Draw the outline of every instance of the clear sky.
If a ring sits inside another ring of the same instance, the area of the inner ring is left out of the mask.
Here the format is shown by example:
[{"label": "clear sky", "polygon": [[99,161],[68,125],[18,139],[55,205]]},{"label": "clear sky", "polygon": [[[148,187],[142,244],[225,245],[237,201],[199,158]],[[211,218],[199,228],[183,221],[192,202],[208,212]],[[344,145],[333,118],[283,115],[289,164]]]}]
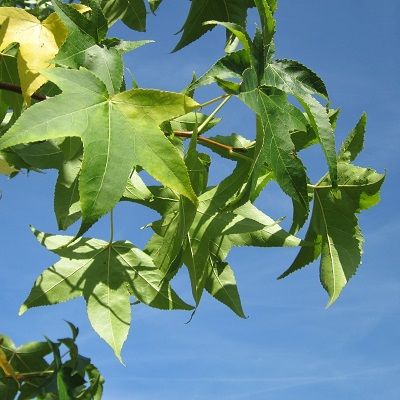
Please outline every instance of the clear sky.
[{"label": "clear sky", "polygon": [[[338,400],[398,400],[400,396],[398,381],[400,370],[400,278],[398,236],[400,225],[398,206],[400,171],[399,167],[400,131],[399,105],[400,81],[399,77],[400,7],[398,0],[338,0],[331,2],[316,0],[279,1],[277,51],[279,57],[297,59],[317,72],[326,82],[333,106],[343,108],[337,134],[339,142],[354,125],[363,111],[367,111],[369,118],[366,149],[358,160],[358,164],[388,171],[381,204],[360,217],[366,242],[362,266],[334,306],[325,311],[327,297],[319,283],[318,265],[314,264],[281,282],[275,279],[291,262],[297,250],[279,249],[235,249],[228,258],[235,271],[248,320],[239,319],[229,310],[206,294],[191,324],[186,324],[189,314],[177,312],[162,312],[139,306],[134,306],[131,333],[123,351],[126,367],[120,365],[110,349],[90,328],[82,299],[66,304],[28,311],[22,318],[17,316],[18,309],[37,275],[57,258],[38,245],[28,228],[28,223],[47,232],[57,232],[52,207],[53,186],[56,178],[55,173],[21,175],[11,181],[0,177],[1,200],[0,205],[1,247],[0,284],[0,331],[13,337],[17,343],[40,339],[45,335],[54,338],[65,336],[68,332],[64,319],[74,322],[81,328],[79,343],[83,354],[90,356],[106,377],[104,400],[206,400],[210,399],[233,400]],[[178,38],[172,34],[182,25],[189,2],[182,0],[165,0],[156,17],[149,16],[148,33],[138,34],[119,25],[112,29],[115,35],[134,40],[144,38],[155,39],[156,43],[138,50],[127,57],[127,66],[136,77],[140,86],[179,90],[191,79],[192,70],[202,74],[222,54],[224,34],[220,29],[178,53],[170,54]],[[157,216],[133,205],[118,206],[116,217],[116,237],[143,246],[150,233],[138,229]],[[239,102],[232,101],[223,112],[224,122],[215,132],[228,134],[234,131],[251,137],[254,127],[253,118]],[[289,200],[273,186],[271,191],[261,197],[257,205],[274,218],[291,215]],[[310,175],[316,179],[325,165],[320,151],[312,151],[304,155]],[[187,275],[182,272],[174,286],[185,299],[191,300]],[[227,174],[233,165],[218,160],[212,171],[218,179]],[[102,221],[90,232],[94,236],[108,238],[107,222]],[[215,94],[215,89],[198,92],[198,99],[204,100]]]}]

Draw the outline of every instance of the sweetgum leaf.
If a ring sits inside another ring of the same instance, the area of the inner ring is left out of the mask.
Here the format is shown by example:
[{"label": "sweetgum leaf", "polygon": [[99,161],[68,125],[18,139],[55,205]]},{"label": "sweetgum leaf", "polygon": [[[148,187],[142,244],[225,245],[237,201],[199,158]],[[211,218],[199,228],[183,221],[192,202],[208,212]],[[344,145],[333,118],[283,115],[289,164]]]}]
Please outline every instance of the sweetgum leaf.
[{"label": "sweetgum leaf", "polygon": [[[110,94],[118,93],[121,88],[123,80],[123,64],[122,57],[123,53],[136,49],[151,41],[126,42],[116,39],[112,41],[112,46],[108,46],[109,39],[104,40],[104,33],[99,37],[96,28],[96,23],[84,17],[72,7],[57,1],[55,1],[55,8],[59,16],[68,28],[68,36],[66,40],[54,60],[55,63],[66,67],[75,68],[84,67],[92,72],[97,76],[105,83]],[[97,10],[97,14],[102,14],[96,3],[92,1],[90,4]],[[107,2],[108,6],[117,2]]]},{"label": "sweetgum leaf", "polygon": [[26,11],[19,8],[5,7],[0,7],[0,52],[6,49],[11,43],[19,43],[19,49],[17,59],[18,69],[24,100],[29,105],[31,100],[30,96],[36,92],[47,80],[40,72],[52,65],[52,60],[57,53],[61,45],[66,38],[67,32],[57,15],[53,13],[42,22]]},{"label": "sweetgum leaf", "polygon": [[263,78],[261,84],[268,86],[272,86],[294,96],[301,104],[307,113],[311,124],[322,146],[327,161],[333,184],[336,185],[337,175],[337,160],[333,130],[328,114],[324,106],[319,103],[313,96],[314,93],[327,98],[329,97],[323,82],[315,73],[296,61],[288,60],[278,60],[272,63],[269,63],[265,69]]},{"label": "sweetgum leaf", "polygon": [[72,244],[67,245],[74,238],[67,236],[57,236],[45,234],[35,230],[34,234],[42,245],[60,256],[60,260],[42,273],[35,283],[28,297],[20,308],[20,313],[24,313],[29,308],[54,304],[69,300],[82,295],[86,302],[89,319],[94,329],[113,349],[116,355],[120,360],[120,352],[127,337],[131,321],[130,296],[134,295],[142,302],[150,306],[162,309],[179,309],[188,310],[192,308],[180,299],[167,283],[162,281],[163,275],[160,270],[156,268],[150,257],[127,241],[122,241],[110,243],[95,239],[82,238]]},{"label": "sweetgum leaf", "polygon": [[246,18],[248,9],[254,6],[253,0],[193,0],[189,12],[188,16],[181,30],[183,35],[173,51],[179,50],[198,39],[214,27],[209,25],[205,26],[204,24],[206,21],[215,20],[223,22],[229,22],[245,26]]},{"label": "sweetgum leaf", "polygon": [[[300,240],[288,234],[274,221],[249,203],[241,207],[230,209],[228,206],[243,186],[243,181],[248,174],[248,163],[238,166],[232,174],[215,187],[208,189],[199,196],[199,204],[189,228],[187,224],[183,232],[178,222],[183,216],[180,207],[180,197],[170,191],[160,188],[149,188],[153,194],[153,201],[145,203],[138,197],[131,196],[130,200],[146,205],[163,215],[163,219],[152,225],[155,233],[145,250],[159,263],[158,254],[163,254],[163,269],[168,272],[175,271],[183,264],[187,266],[191,281],[193,297],[198,305],[206,285],[214,285],[210,277],[216,264],[224,261],[233,246],[297,246],[301,244]],[[174,235],[180,237],[181,252],[168,245]],[[222,301],[241,315],[237,302],[232,303],[224,294]],[[217,291],[222,296],[224,292]],[[210,290],[216,293],[215,289]]]},{"label": "sweetgum leaf", "polygon": [[329,176],[322,180],[314,189],[314,206],[309,228],[305,237],[305,241],[314,245],[302,247],[291,267],[279,278],[283,278],[310,263],[321,256],[320,269],[320,278],[323,286],[329,294],[329,305],[336,301],[344,287],[355,273],[361,261],[363,239],[356,214],[361,211],[373,206],[379,201],[379,190],[384,180],[384,176],[371,169],[357,167],[341,161],[338,165],[339,176],[337,189],[333,189]]},{"label": "sweetgum leaf", "polygon": [[308,210],[307,179],[305,169],[300,159],[297,157],[290,133],[298,115],[294,110],[294,107],[288,102],[287,97],[284,93],[279,91],[271,94],[261,88],[257,88],[250,91],[246,91],[240,94],[239,98],[258,115],[259,121],[257,129],[256,154],[253,168],[255,172],[253,179],[249,182],[250,193],[254,192],[255,183],[258,178],[260,169],[264,167],[265,163],[270,167],[274,174],[274,176],[284,192],[301,204],[305,210]]},{"label": "sweetgum leaf", "polygon": [[62,94],[30,107],[0,140],[0,150],[19,144],[62,137],[77,136],[82,139],[84,150],[82,169],[80,174],[79,189],[83,220],[79,235],[83,233],[101,217],[112,209],[122,196],[132,169],[136,165],[140,165],[156,179],[192,200],[196,203],[196,196],[191,186],[186,167],[178,152],[164,135],[158,126],[164,121],[182,115],[198,107],[196,102],[182,94],[144,89],[135,89],[110,96],[104,83],[87,70],[69,70],[61,68],[54,68],[46,74],[63,90]]}]

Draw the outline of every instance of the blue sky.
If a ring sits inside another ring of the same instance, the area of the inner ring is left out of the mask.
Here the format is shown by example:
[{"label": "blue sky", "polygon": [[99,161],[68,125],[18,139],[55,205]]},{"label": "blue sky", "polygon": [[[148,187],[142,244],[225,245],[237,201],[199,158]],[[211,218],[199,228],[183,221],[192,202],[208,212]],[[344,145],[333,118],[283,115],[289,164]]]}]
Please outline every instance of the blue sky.
[{"label": "blue sky", "polygon": [[[17,316],[18,309],[37,275],[57,259],[38,245],[28,229],[29,224],[48,232],[56,232],[56,224],[52,209],[53,186],[57,176],[53,173],[22,175],[12,180],[1,178],[0,224],[1,228],[0,305],[1,331],[13,337],[17,343],[40,339],[44,335],[55,338],[68,334],[64,319],[74,322],[82,329],[79,341],[82,353],[90,356],[107,378],[104,400],[194,399],[249,400],[336,399],[399,400],[400,390],[397,381],[400,371],[400,275],[397,244],[400,225],[398,208],[399,184],[400,121],[398,108],[399,78],[400,3],[396,0],[386,0],[382,2],[338,0],[330,3],[314,0],[280,1],[278,15],[277,51],[279,57],[297,59],[317,72],[326,82],[333,106],[343,108],[337,133],[339,143],[365,110],[369,116],[366,148],[358,160],[358,164],[388,171],[380,205],[360,216],[366,243],[362,266],[334,306],[325,311],[326,295],[318,281],[318,265],[314,264],[284,281],[275,278],[289,265],[297,250],[288,249],[235,249],[228,258],[235,271],[248,320],[240,319],[207,295],[191,323],[186,325],[188,314],[176,312],[161,312],[140,306],[134,306],[131,333],[123,351],[126,367],[120,365],[104,342],[94,334],[88,323],[82,300],[43,309],[31,310],[22,317]],[[166,1],[156,17],[149,16],[148,33],[137,34],[119,25],[112,29],[116,35],[129,39],[150,38],[157,42],[128,55],[126,62],[141,86],[180,91],[191,78],[192,70],[202,74],[222,53],[224,33],[218,29],[191,46],[177,53],[169,53],[178,39],[173,34],[181,27],[189,1]],[[138,228],[157,217],[139,207],[126,204],[118,207],[116,215],[116,237],[143,246],[150,233]],[[238,102],[232,101],[224,110],[222,123],[216,132],[229,134],[234,131],[251,137],[254,124],[251,114]],[[275,218],[291,214],[289,201],[275,186],[258,200],[258,206]],[[316,179],[325,167],[321,153],[318,149],[304,155],[311,176]],[[184,298],[190,299],[187,274],[181,273],[174,285]],[[230,171],[233,165],[218,160],[213,170],[217,179]],[[90,233],[98,237],[108,237],[107,221],[101,221]],[[215,88],[198,92],[198,100],[204,100],[216,94]]]}]

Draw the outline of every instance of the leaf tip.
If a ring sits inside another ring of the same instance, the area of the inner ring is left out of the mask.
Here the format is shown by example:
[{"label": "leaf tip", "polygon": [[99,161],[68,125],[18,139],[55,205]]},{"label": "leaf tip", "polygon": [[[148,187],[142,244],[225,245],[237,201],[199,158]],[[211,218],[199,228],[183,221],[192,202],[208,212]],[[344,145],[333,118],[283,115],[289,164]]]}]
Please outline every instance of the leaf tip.
[{"label": "leaf tip", "polygon": [[22,304],[20,307],[19,312],[18,310],[18,315],[21,316],[28,310],[28,308],[26,304]]}]

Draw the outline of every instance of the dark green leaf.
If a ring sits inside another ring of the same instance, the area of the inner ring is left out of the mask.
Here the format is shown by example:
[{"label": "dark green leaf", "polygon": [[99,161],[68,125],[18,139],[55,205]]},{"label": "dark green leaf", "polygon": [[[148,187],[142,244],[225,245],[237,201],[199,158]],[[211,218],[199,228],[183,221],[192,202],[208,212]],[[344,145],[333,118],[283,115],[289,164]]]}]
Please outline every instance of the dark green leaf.
[{"label": "dark green leaf", "polygon": [[125,25],[132,29],[139,31],[146,31],[146,9],[145,5],[144,0],[96,0],[99,1],[102,9],[108,21],[109,25],[111,25],[119,19],[121,19]]},{"label": "dark green leaf", "polygon": [[385,177],[370,169],[357,167],[346,163],[338,163],[338,169],[339,173],[338,188],[333,190],[329,177],[324,179],[314,188],[314,206],[309,228],[304,241],[312,244],[302,248],[291,266],[280,278],[285,277],[315,260],[321,255],[320,272],[321,283],[329,294],[329,305],[336,301],[345,285],[355,273],[361,261],[362,247],[363,240],[356,216],[357,213],[374,205],[379,201],[379,191]]},{"label": "dark green leaf", "polygon": [[239,317],[246,318],[242,307],[234,273],[230,266],[224,262],[210,260],[212,265],[210,274],[205,285],[206,290],[215,298],[233,310]]},{"label": "dark green leaf", "polygon": [[364,112],[354,129],[352,130],[342,145],[338,155],[339,161],[349,162],[354,161],[357,156],[361,151],[363,149],[367,118],[367,116]]},{"label": "dark green leaf", "polygon": [[289,103],[285,94],[281,92],[277,92],[271,95],[258,88],[252,91],[241,93],[239,98],[255,112],[256,112],[260,119],[257,131],[256,152],[253,169],[255,172],[252,179],[249,183],[250,193],[253,193],[256,180],[266,164],[270,167],[274,174],[274,176],[284,192],[301,204],[305,210],[308,210],[307,180],[305,169],[301,161],[296,155],[294,146],[291,140],[290,131],[293,124],[293,106]]},{"label": "dark green leaf", "polygon": [[192,42],[196,40],[214,27],[207,25],[208,26],[202,25],[207,21],[214,20],[224,22],[229,22],[245,26],[248,7],[249,8],[254,6],[253,0],[193,0],[190,9],[188,16],[182,28],[182,36],[174,51],[181,49]]},{"label": "dark green leaf", "polygon": [[217,82],[217,79],[224,80],[235,78],[236,79],[242,79],[242,76],[245,70],[250,67],[250,58],[248,53],[244,50],[239,50],[239,51],[231,53],[222,58],[209,69],[206,73],[193,83],[189,87],[189,89],[195,89],[195,88]]},{"label": "dark green leaf", "polygon": [[264,76],[262,80],[262,84],[274,87],[294,96],[304,108],[308,115],[311,124],[320,142],[326,157],[333,184],[335,187],[337,178],[337,160],[333,130],[326,109],[312,95],[317,94],[327,98],[328,96],[325,86],[321,79],[313,72],[298,62],[289,60],[279,60],[272,63],[268,64],[264,72]]}]

